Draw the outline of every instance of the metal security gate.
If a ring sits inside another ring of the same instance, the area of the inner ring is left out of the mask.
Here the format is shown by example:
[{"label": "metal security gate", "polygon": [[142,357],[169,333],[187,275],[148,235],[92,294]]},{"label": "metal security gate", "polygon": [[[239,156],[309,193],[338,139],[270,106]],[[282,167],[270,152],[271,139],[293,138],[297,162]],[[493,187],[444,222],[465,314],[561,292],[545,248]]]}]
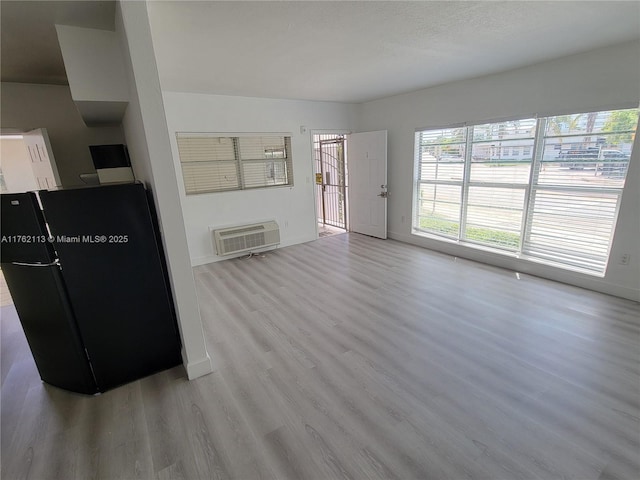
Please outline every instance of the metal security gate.
[{"label": "metal security gate", "polygon": [[345,136],[333,134],[313,135],[316,167],[316,196],[318,220],[319,224],[332,226],[347,230],[348,226],[347,213],[347,180],[345,156]]}]

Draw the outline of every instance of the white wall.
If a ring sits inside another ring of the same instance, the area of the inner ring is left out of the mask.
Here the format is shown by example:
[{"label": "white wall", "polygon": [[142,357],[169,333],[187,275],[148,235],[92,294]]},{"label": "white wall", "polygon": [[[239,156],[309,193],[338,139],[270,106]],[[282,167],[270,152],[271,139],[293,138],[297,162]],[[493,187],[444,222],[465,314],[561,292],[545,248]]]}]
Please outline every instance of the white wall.
[{"label": "white wall", "polygon": [[31,166],[31,161],[25,144],[22,139],[3,139],[0,139],[0,166],[6,187],[8,193],[20,193],[38,189],[33,170]]},{"label": "white wall", "polygon": [[[389,237],[460,256],[517,270],[640,301],[640,146],[637,138],[621,206],[610,262],[604,279],[531,263],[467,247],[411,235],[414,156],[414,133],[417,128],[444,126],[457,123],[499,119],[504,117],[559,114],[611,108],[637,107],[640,100],[640,42],[631,42],[489,76],[444,85],[366,103],[359,107],[358,126],[359,131],[388,129]],[[631,254],[631,265],[623,266],[617,263],[622,252]]]},{"label": "white wall", "polygon": [[56,25],[56,31],[62,54],[72,96],[74,100],[102,101],[128,101],[128,87],[118,37],[115,32],[102,30],[63,25]]},{"label": "white wall", "polygon": [[121,125],[111,126],[87,127],[74,103],[68,86],[54,85],[43,85],[2,82],[1,89],[0,125],[4,128],[21,131],[26,131],[38,128],[46,128],[49,136],[63,186],[83,185],[78,174],[85,173],[95,173],[88,145],[111,144],[120,144],[125,143]]},{"label": "white wall", "polygon": [[[316,225],[311,135],[311,130],[348,130],[354,128],[355,106],[348,104],[270,99],[170,92],[164,92],[164,97],[167,120],[191,257],[193,265],[214,262],[222,258],[216,256],[211,240],[209,226],[222,227],[275,219],[281,228],[281,247],[316,239]],[[292,137],[294,187],[277,187],[253,190],[192,195],[185,195],[175,134],[177,132],[256,133],[290,133]],[[308,130],[301,135],[300,128],[303,124]]]},{"label": "white wall", "polygon": [[158,215],[183,347],[182,354],[188,377],[192,379],[212,372],[211,361],[206,348],[192,269],[190,263],[175,173],[167,129],[162,97],[151,37],[146,2],[122,1],[116,5],[116,32],[120,41],[129,88],[130,102],[125,113],[123,124],[133,168],[137,178],[142,180],[152,192]]},{"label": "white wall", "polygon": [[55,25],[73,100],[87,125],[121,124],[129,96],[127,81],[118,36],[115,32],[102,30],[63,25]]}]

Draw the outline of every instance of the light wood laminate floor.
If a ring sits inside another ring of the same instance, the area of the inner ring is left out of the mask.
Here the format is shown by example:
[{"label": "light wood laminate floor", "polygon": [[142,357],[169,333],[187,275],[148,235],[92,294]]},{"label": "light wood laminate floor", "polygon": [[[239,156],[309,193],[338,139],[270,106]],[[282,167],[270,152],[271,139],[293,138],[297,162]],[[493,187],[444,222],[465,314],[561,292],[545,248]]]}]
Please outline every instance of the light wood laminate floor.
[{"label": "light wood laminate floor", "polygon": [[3,273],[0,268],[0,307],[9,305],[13,304]]},{"label": "light wood laminate floor", "polygon": [[2,309],[2,479],[360,479],[640,479],[640,306],[636,303],[544,280],[439,254],[397,242],[346,233],[248,258],[194,268],[206,338],[216,371],[189,383],[181,366],[95,397],[75,395],[41,384],[12,306]]}]

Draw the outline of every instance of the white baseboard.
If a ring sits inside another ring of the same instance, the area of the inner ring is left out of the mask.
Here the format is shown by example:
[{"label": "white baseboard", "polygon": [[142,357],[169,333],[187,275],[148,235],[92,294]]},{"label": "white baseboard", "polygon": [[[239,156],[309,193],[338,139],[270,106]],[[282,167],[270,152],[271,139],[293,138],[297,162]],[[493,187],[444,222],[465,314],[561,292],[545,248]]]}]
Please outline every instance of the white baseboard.
[{"label": "white baseboard", "polygon": [[611,283],[601,278],[567,270],[522,259],[454,243],[432,239],[415,235],[389,232],[388,237],[392,239],[442,253],[490,265],[544,278],[619,297],[638,302],[640,298],[640,290]]},{"label": "white baseboard", "polygon": [[193,267],[207,264],[216,262],[222,259],[223,258],[216,256],[218,255],[208,255],[206,256],[196,257],[191,259],[191,266]]},{"label": "white baseboard", "polygon": [[188,362],[184,348],[182,351],[183,364],[187,373],[189,380],[192,380],[208,374],[213,371],[211,360],[208,354],[203,358],[196,361]]}]

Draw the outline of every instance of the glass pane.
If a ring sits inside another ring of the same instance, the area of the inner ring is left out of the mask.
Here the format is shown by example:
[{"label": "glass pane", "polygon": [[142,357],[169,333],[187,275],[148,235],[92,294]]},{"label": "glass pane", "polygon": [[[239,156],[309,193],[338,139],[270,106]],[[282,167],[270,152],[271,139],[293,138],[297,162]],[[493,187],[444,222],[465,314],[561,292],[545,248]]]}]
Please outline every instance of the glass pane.
[{"label": "glass pane", "polygon": [[180,159],[184,163],[199,162],[226,161],[234,161],[236,157],[235,147],[233,138],[229,137],[218,137],[201,134],[177,133],[176,136]]},{"label": "glass pane", "polygon": [[545,136],[556,136],[579,134],[593,135],[594,134],[618,132],[621,137],[626,137],[623,143],[628,142],[631,138],[630,132],[635,131],[638,123],[638,109],[594,112],[548,117],[545,132]]},{"label": "glass pane", "polygon": [[443,145],[459,143],[465,144],[466,127],[456,127],[458,128],[453,128],[429,130],[417,132],[418,140],[419,145],[423,146],[428,145]]},{"label": "glass pane", "polygon": [[181,163],[186,193],[189,194],[234,189],[240,188],[237,175],[236,163],[219,161],[207,162],[198,161],[191,163]]},{"label": "glass pane", "polygon": [[464,162],[444,161],[440,161],[438,162],[421,164],[419,174],[420,180],[438,180],[462,182],[464,171]]},{"label": "glass pane", "polygon": [[240,154],[241,160],[254,160],[280,158],[287,158],[288,154],[285,142],[285,137],[279,136],[243,136],[238,138]]},{"label": "glass pane", "polygon": [[470,175],[470,182],[525,184],[529,181],[534,139],[523,139],[495,142],[472,144],[472,161]]},{"label": "glass pane", "polygon": [[458,236],[460,212],[461,192],[461,187],[453,185],[422,184],[419,186],[418,199],[418,216],[416,228],[425,231],[457,238]]},{"label": "glass pane", "polygon": [[458,144],[450,143],[452,144],[438,145],[425,145],[421,146],[419,162],[423,163],[456,163],[454,162],[464,163],[465,155],[465,144]]},{"label": "glass pane", "polygon": [[638,109],[623,110],[598,112],[550,117],[547,120],[541,170],[538,183],[543,184],[570,185],[610,188],[623,188],[638,120]]},{"label": "glass pane", "polygon": [[465,157],[465,142],[466,128],[457,128],[453,129],[444,129],[416,132],[416,153],[420,167],[419,174],[419,180],[433,180],[462,181]]},{"label": "glass pane", "polygon": [[525,193],[525,189],[482,187],[470,186],[468,194],[466,224],[464,238],[468,240],[511,250],[517,250],[519,246]]},{"label": "glass pane", "polygon": [[630,157],[621,155],[616,152],[612,154],[604,153],[591,157],[564,157],[560,159],[554,157],[548,158],[554,153],[549,153],[551,146],[545,145],[545,149],[538,180],[538,184],[545,185],[563,185],[586,186],[596,188],[623,188]]},{"label": "glass pane", "polygon": [[531,118],[525,119],[514,120],[496,123],[491,123],[480,125],[473,126],[473,142],[497,142],[507,140],[532,138],[535,136],[536,124],[536,119]]},{"label": "glass pane", "polygon": [[525,184],[529,182],[536,126],[536,119],[522,119],[516,120],[478,125],[473,127],[473,142],[471,156],[470,182],[494,183]]},{"label": "glass pane", "polygon": [[284,160],[276,161],[254,162],[242,162],[244,188],[251,188],[278,185],[283,185],[287,183],[286,166]]}]

